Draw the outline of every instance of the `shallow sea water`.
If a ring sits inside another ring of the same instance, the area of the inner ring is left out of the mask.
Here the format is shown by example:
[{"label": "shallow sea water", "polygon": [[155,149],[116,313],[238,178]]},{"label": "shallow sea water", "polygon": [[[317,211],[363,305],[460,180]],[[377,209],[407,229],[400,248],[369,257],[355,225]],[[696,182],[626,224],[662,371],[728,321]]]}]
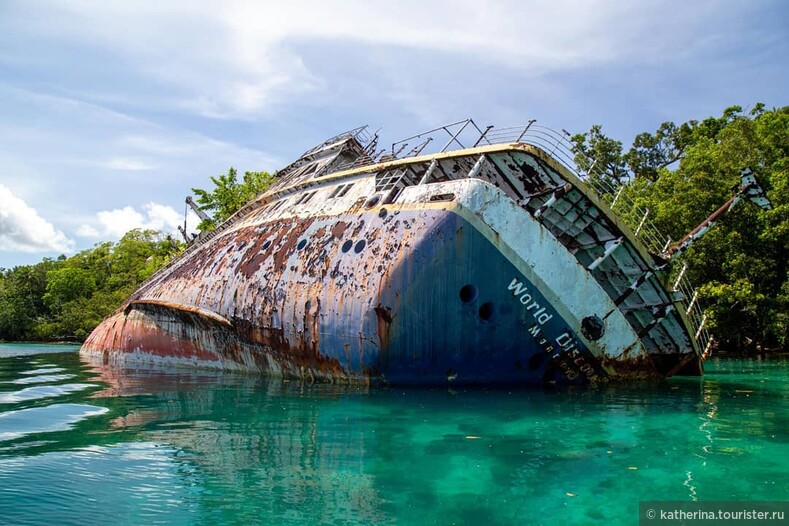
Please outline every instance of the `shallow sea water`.
[{"label": "shallow sea water", "polygon": [[637,524],[640,500],[789,500],[789,363],[785,360],[710,360],[704,379],[675,379],[654,385],[571,391],[525,390],[363,388],[282,382],[251,375],[179,370],[123,370],[81,361],[75,346],[0,345],[0,524],[594,524]]}]

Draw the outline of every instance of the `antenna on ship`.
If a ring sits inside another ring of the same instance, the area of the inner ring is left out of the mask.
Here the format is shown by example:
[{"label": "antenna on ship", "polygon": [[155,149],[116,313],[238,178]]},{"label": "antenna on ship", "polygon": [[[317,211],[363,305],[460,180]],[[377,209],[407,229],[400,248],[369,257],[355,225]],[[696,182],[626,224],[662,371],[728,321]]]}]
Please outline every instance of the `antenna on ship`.
[{"label": "antenna on ship", "polygon": [[179,224],[178,229],[187,244],[191,243],[187,231],[187,220],[188,212],[187,205],[185,202],[184,209],[184,222],[182,226]]},{"label": "antenna on ship", "polygon": [[765,192],[756,179],[751,168],[743,168],[741,172],[741,181],[739,185],[734,187],[735,193],[731,198],[688,234],[679,241],[666,249],[660,256],[667,260],[676,257],[686,251],[693,243],[699,239],[724,215],[730,211],[744,198],[765,210],[772,210],[772,205]]}]

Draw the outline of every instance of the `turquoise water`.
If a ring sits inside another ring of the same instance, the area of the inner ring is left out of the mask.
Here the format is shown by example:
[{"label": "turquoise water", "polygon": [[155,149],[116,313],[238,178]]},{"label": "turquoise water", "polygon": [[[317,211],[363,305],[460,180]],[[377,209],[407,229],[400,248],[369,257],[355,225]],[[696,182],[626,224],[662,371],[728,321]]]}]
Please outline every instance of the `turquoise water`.
[{"label": "turquoise water", "polygon": [[0,346],[0,524],[592,524],[637,524],[639,500],[789,500],[789,361],[710,360],[705,379],[675,379],[659,385],[570,392],[395,389],[303,385],[229,373],[124,370],[82,362],[74,346]]}]

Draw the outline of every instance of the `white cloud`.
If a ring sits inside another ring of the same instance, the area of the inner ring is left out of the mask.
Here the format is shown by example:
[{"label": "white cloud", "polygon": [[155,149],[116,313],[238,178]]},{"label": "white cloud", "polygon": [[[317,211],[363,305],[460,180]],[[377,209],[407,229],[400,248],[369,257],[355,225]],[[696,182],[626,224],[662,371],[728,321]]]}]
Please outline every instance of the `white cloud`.
[{"label": "white cloud", "polygon": [[[143,226],[149,223],[156,229],[175,223],[173,219],[154,207],[152,220],[146,216],[146,209],[137,204],[133,214],[113,214],[105,218],[110,230],[97,220],[97,211],[122,211],[131,203],[144,203],[152,200],[181,211],[178,215],[182,223],[183,200],[193,186],[204,187],[210,184],[209,177],[224,173],[231,165],[243,170],[275,169],[285,163],[261,150],[210,137],[196,131],[165,126],[90,103],[56,95],[49,95],[7,86],[0,81],[0,114],[5,115],[0,124],[0,184],[13,185],[16,195],[43,213],[67,233],[90,239],[99,239],[105,231],[117,236],[123,227],[112,228],[111,224]],[[31,122],[45,122],[47,126],[33,127]],[[4,178],[3,173],[14,173],[14,178]],[[142,215],[138,220],[134,213]]]},{"label": "white cloud", "polygon": [[151,202],[145,206],[146,214],[148,219],[145,227],[157,230],[177,230],[177,227],[183,223],[183,216],[177,212],[171,207],[158,204]]},{"label": "white cloud", "polygon": [[[153,202],[149,202],[139,211],[130,206],[116,209],[101,211],[97,213],[92,224],[85,223],[79,226],[77,230],[78,235],[85,237],[108,239],[118,239],[132,229],[150,229],[180,237],[178,227],[183,225],[183,215],[171,207]],[[190,232],[198,224],[199,220],[190,210],[187,221]]]},{"label": "white cloud", "polygon": [[144,228],[144,216],[129,205],[121,209],[117,209],[106,211],[101,211],[96,214],[97,219],[101,227],[101,231],[103,235],[115,238],[121,238],[127,231],[137,228]]},{"label": "white cloud", "polygon": [[[276,110],[280,102],[316,93],[327,85],[304,60],[301,45],[349,43],[357,47],[387,46],[406,49],[415,54],[433,50],[465,56],[532,74],[625,61],[635,64],[657,63],[673,55],[689,55],[700,48],[716,45],[717,37],[708,30],[712,21],[724,18],[717,2],[658,1],[624,2],[557,0],[550,2],[491,1],[487,2],[457,1],[346,2],[342,0],[270,2],[239,0],[222,3],[174,1],[162,6],[160,2],[107,3],[99,0],[47,4],[48,17],[20,16],[28,32],[72,40],[103,50],[132,67],[138,75],[169,86],[159,104],[213,117],[253,119],[259,114]],[[729,5],[729,17],[748,7],[744,4]],[[670,11],[672,24],[655,25]],[[343,56],[323,56],[322,61],[343,61]],[[377,69],[391,68],[391,64],[379,63]]]},{"label": "white cloud", "polygon": [[0,183],[0,251],[16,251],[29,253],[64,252],[71,252],[74,248],[74,242],[39,215],[37,211],[12,193],[10,189]]},{"label": "white cloud", "polygon": [[113,170],[132,171],[143,171],[155,169],[156,165],[138,159],[124,158],[114,158],[106,163],[106,167]]},{"label": "white cloud", "polygon": [[100,236],[100,232],[91,226],[86,224],[81,224],[77,229],[76,233],[78,236],[90,238],[96,238]]}]

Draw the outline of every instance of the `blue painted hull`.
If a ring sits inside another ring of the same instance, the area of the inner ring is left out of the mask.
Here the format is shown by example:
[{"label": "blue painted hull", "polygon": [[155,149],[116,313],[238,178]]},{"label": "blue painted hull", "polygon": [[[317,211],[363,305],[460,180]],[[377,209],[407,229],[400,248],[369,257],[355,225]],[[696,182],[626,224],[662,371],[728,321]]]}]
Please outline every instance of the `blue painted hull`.
[{"label": "blue painted hull", "polygon": [[386,280],[376,320],[381,344],[378,360],[382,376],[395,383],[485,383],[540,384],[545,382],[586,381],[588,376],[597,379],[606,377],[590,353],[534,284],[529,282],[492,242],[457,214],[445,212],[408,257],[398,263]]}]

